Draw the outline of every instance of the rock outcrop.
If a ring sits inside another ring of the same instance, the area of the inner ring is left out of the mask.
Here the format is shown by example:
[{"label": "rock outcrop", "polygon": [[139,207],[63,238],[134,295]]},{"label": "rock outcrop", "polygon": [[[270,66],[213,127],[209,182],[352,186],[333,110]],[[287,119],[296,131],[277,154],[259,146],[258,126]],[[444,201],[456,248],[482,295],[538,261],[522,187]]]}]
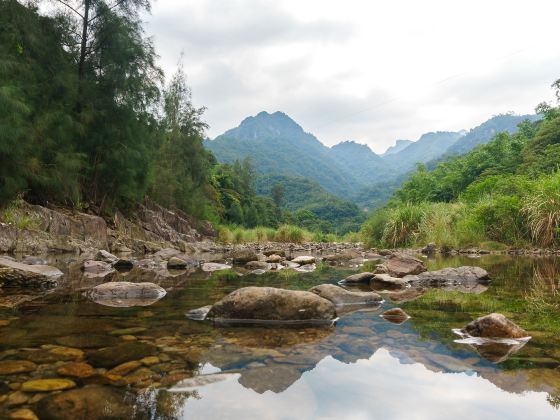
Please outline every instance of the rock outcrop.
[{"label": "rock outcrop", "polygon": [[0,287],[36,287],[40,288],[56,286],[60,277],[64,274],[56,268],[46,265],[30,265],[24,264],[5,258],[0,258]]},{"label": "rock outcrop", "polygon": [[214,304],[208,313],[206,318],[217,320],[236,321],[277,321],[281,322],[292,321],[300,321],[329,323],[337,316],[333,303],[311,292],[286,290],[269,287],[246,287],[234,291],[218,302]]}]

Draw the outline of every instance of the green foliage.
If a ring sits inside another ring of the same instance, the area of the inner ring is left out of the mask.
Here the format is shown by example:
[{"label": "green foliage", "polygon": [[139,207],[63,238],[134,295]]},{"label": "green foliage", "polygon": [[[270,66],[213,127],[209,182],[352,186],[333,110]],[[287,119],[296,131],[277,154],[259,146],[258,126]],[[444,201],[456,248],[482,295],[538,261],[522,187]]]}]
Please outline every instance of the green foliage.
[{"label": "green foliage", "polygon": [[550,176],[544,176],[538,179],[535,184],[534,190],[529,193],[525,199],[525,203],[523,206],[523,212],[527,217],[528,225],[534,242],[546,247],[557,243],[560,232],[560,171]]},{"label": "green foliage", "polygon": [[278,228],[275,237],[275,241],[280,242],[298,243],[302,243],[311,239],[311,235],[309,233],[297,226],[289,225],[283,225]]}]

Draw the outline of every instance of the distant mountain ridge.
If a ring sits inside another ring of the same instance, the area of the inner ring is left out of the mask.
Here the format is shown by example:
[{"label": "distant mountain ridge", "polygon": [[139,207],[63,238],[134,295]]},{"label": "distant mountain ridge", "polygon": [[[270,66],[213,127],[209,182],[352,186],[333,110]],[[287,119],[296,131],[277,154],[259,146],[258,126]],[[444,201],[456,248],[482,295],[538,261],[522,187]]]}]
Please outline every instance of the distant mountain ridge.
[{"label": "distant mountain ridge", "polygon": [[[377,155],[366,145],[351,141],[344,141],[330,148],[321,143],[315,136],[307,132],[289,116],[282,112],[269,113],[264,111],[245,119],[238,125],[212,140],[206,140],[204,144],[216,157],[219,161],[229,163],[248,157],[259,174],[306,178],[317,184],[327,192],[359,204],[363,209],[380,205],[418,163],[430,164],[453,154],[463,154],[480,144],[486,143],[500,131],[515,132],[519,123],[526,119],[533,121],[539,118],[534,115],[497,115],[469,131],[442,131],[423,134],[417,141],[399,140],[382,155]],[[298,180],[298,191],[305,191]]]}]

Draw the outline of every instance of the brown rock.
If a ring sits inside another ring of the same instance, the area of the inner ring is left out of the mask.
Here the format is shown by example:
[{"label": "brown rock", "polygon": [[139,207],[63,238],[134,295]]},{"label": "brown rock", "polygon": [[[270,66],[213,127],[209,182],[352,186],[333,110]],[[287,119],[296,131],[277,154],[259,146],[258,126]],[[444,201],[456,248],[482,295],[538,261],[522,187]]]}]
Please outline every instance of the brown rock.
[{"label": "brown rock", "polygon": [[8,418],[16,420],[39,420],[39,419],[32,410],[26,408],[22,408],[16,410],[9,413]]},{"label": "brown rock", "polygon": [[422,261],[416,258],[410,256],[399,254],[394,254],[387,259],[383,265],[386,267],[388,274],[395,277],[403,277],[407,275],[412,275],[419,274],[426,271],[426,267]]},{"label": "brown rock", "polygon": [[504,315],[497,313],[493,313],[477,319],[468,324],[462,331],[467,334],[474,337],[499,338],[524,338],[530,335],[523,329],[508,319]]},{"label": "brown rock", "polygon": [[142,362],[138,361],[131,361],[119,365],[109,371],[108,373],[114,375],[124,376],[128,374],[138,368],[142,365]]},{"label": "brown rock", "polygon": [[343,282],[350,283],[369,283],[371,279],[375,276],[375,274],[371,272],[362,272],[364,273],[359,273],[352,275],[349,276],[344,279]]},{"label": "brown rock", "polygon": [[393,308],[384,312],[381,316],[385,319],[393,323],[397,324],[401,324],[405,322],[406,320],[410,318],[410,316],[400,308]]},{"label": "brown rock", "polygon": [[330,321],[336,317],[334,305],[329,301],[309,292],[285,290],[268,287],[245,287],[231,293],[213,306],[206,317],[211,319],[244,320],[295,321]]},{"label": "brown rock", "polygon": [[311,288],[309,291],[318,295],[330,301],[337,306],[346,305],[371,305],[378,304],[382,301],[382,297],[376,293],[372,292],[362,292],[350,291],[338,286],[331,284],[324,284]]},{"label": "brown rock", "polygon": [[54,267],[46,265],[30,265],[24,264],[4,258],[0,258],[0,286],[3,282],[3,287],[52,287],[57,285],[58,280],[63,274],[61,271]]},{"label": "brown rock", "polygon": [[37,365],[31,361],[23,360],[5,360],[0,362],[0,375],[9,375],[22,373],[31,372],[37,369]]},{"label": "brown rock", "polygon": [[80,362],[76,362],[74,363],[69,363],[62,366],[57,369],[57,373],[62,376],[66,376],[80,378],[84,378],[92,376],[96,374],[96,370],[90,365],[86,363]]}]

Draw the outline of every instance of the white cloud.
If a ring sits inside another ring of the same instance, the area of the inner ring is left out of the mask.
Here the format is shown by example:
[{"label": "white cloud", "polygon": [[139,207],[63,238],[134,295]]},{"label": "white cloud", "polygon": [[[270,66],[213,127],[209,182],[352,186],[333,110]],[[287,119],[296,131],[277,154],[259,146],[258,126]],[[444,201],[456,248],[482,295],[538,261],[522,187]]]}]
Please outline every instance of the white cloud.
[{"label": "white cloud", "polygon": [[282,110],[328,145],[347,139],[355,139],[368,144],[376,151],[381,152],[398,138],[416,139],[426,131],[471,128],[492,115],[506,111],[529,112],[539,101],[552,99],[551,83],[560,76],[560,53],[556,47],[557,17],[560,13],[560,2],[552,0],[532,1],[510,0],[449,2],[442,0],[348,1],[328,0],[227,0],[198,0],[191,2],[159,0],[153,4],[152,15],[147,17],[149,34],[153,34],[162,65],[168,74],[172,72],[182,51],[195,102],[208,107],[206,118],[211,127],[209,134],[213,137],[236,125],[245,117],[263,110]]}]

